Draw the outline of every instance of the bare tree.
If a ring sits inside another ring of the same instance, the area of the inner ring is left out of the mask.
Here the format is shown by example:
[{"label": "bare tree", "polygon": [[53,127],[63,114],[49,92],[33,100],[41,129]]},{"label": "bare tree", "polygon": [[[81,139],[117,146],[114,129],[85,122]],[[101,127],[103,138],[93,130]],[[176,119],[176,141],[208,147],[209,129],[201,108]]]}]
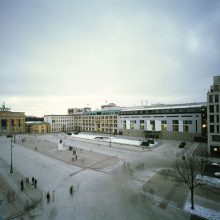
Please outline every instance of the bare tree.
[{"label": "bare tree", "polygon": [[208,159],[204,157],[202,152],[198,152],[196,156],[196,152],[190,149],[185,154],[182,158],[178,158],[177,161],[177,172],[182,182],[183,182],[187,185],[190,190],[191,194],[191,209],[194,209],[194,189],[199,186],[201,186],[205,184],[205,182],[203,178],[204,173],[206,164]]}]

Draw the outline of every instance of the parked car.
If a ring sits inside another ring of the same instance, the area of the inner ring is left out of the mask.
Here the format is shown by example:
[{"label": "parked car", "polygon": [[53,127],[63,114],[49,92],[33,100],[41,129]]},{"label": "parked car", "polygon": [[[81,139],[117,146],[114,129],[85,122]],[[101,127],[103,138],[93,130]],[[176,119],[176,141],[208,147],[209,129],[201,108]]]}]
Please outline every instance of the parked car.
[{"label": "parked car", "polygon": [[220,178],[220,172],[216,172],[215,171],[214,176]]},{"label": "parked car", "polygon": [[220,162],[213,162],[212,165],[215,166],[220,167]]},{"label": "parked car", "polygon": [[9,138],[13,137],[12,134],[7,134],[7,136],[5,137]]},{"label": "parked car", "polygon": [[149,146],[149,142],[147,141],[143,141],[141,145],[144,146]]}]

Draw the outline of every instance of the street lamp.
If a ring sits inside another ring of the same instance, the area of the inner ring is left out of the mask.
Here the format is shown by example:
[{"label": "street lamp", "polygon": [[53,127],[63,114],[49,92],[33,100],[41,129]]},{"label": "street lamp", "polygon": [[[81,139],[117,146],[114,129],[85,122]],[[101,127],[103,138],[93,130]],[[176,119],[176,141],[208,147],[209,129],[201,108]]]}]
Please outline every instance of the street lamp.
[{"label": "street lamp", "polygon": [[12,138],[11,141],[11,162],[10,169],[10,173],[13,173],[13,168],[12,155],[12,149],[13,147],[12,142]]},{"label": "street lamp", "polygon": [[109,135],[110,133],[109,140],[110,140],[109,145],[111,148],[111,130],[109,125]]}]

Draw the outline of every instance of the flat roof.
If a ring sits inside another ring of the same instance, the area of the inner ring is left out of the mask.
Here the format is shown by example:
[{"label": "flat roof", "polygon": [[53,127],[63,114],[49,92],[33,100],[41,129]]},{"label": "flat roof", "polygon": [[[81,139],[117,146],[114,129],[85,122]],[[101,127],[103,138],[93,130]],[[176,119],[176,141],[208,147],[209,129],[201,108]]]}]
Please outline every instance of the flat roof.
[{"label": "flat roof", "polygon": [[188,108],[195,108],[205,106],[207,106],[207,103],[206,102],[203,102],[199,103],[193,103],[177,104],[162,105],[154,106],[147,106],[132,108],[127,108],[120,111],[135,111],[148,110],[152,110],[167,109],[171,109]]},{"label": "flat roof", "polygon": [[30,124],[35,125],[43,125],[48,124],[49,126],[49,123],[44,121],[27,121],[24,123],[28,124],[32,125]]},{"label": "flat roof", "polygon": [[68,116],[73,117],[75,115],[68,115],[70,114],[62,115],[50,114],[52,115],[44,115],[44,117],[47,116]]}]

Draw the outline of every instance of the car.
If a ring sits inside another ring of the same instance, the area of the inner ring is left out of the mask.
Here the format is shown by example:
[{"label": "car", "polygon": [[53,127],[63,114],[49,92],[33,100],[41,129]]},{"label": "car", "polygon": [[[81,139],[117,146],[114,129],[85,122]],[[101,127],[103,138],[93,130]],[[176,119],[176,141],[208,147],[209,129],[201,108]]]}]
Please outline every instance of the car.
[{"label": "car", "polygon": [[182,142],[179,144],[179,148],[184,148],[186,144],[186,142]]},{"label": "car", "polygon": [[66,134],[68,135],[72,135],[72,133],[70,132],[68,133]]},{"label": "car", "polygon": [[213,162],[211,165],[220,167],[220,162]]},{"label": "car", "polygon": [[215,171],[214,176],[220,178],[220,172],[216,172]]},{"label": "car", "polygon": [[13,137],[12,134],[7,134],[7,136],[5,137],[9,138]]}]

